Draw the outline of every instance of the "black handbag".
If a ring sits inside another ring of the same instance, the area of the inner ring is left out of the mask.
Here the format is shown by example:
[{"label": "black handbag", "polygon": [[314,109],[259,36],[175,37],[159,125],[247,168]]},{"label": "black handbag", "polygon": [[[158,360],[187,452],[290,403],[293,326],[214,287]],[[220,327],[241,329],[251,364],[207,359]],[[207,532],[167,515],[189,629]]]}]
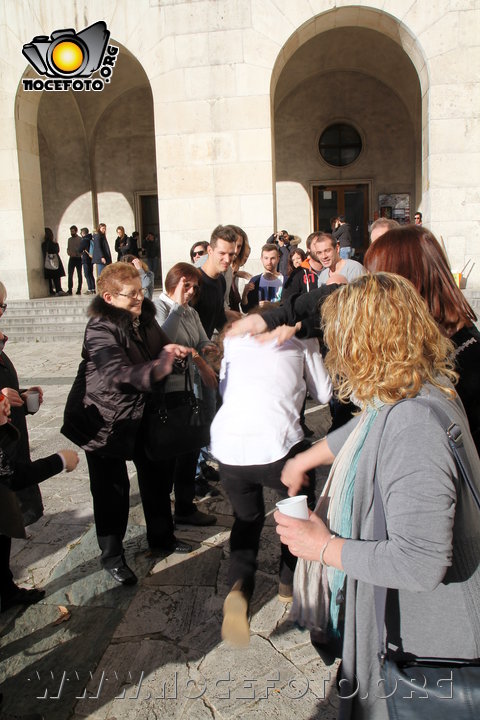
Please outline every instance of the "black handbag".
[{"label": "black handbag", "polygon": [[160,391],[154,395],[146,411],[144,427],[144,445],[146,454],[149,459],[155,462],[196,451],[209,444],[210,440],[210,423],[207,418],[202,401],[195,396],[192,385],[189,364],[185,363],[184,373],[185,379],[185,386],[184,391],[167,393]]},{"label": "black handbag", "polygon": [[[398,591],[376,586],[374,590],[376,619],[378,628],[381,687],[381,694],[386,700],[390,720],[474,720],[478,720],[480,709],[480,660],[418,657],[404,652],[401,646],[395,651],[387,649],[384,637],[386,604],[389,603],[389,613],[395,622],[399,624]],[[446,413],[440,408],[428,403],[429,408],[434,412],[445,431],[460,474],[461,484],[457,491],[468,490],[480,511],[480,497],[474,484],[471,468],[463,444],[461,430],[455,423],[451,423]],[[382,540],[387,538],[385,513],[376,475],[374,481],[374,539]]]}]

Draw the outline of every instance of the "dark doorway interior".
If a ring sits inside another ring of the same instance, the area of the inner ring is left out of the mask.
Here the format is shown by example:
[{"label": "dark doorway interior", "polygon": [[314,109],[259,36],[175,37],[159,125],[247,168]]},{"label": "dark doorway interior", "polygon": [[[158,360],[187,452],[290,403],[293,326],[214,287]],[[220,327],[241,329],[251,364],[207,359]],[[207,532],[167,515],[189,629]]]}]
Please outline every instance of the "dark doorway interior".
[{"label": "dark doorway interior", "polygon": [[314,230],[320,230],[331,233],[330,219],[339,215],[344,215],[351,228],[353,242],[357,253],[362,254],[368,246],[368,185],[364,184],[354,185],[326,185],[314,186],[313,191],[314,223]]},{"label": "dark doorway interior", "polygon": [[[158,196],[155,194],[142,194],[140,197],[140,223],[139,223],[142,242],[146,235],[151,232],[159,243],[160,235],[160,231],[158,207]],[[161,250],[160,255],[157,272],[155,274],[156,279],[162,277],[161,256]]]}]

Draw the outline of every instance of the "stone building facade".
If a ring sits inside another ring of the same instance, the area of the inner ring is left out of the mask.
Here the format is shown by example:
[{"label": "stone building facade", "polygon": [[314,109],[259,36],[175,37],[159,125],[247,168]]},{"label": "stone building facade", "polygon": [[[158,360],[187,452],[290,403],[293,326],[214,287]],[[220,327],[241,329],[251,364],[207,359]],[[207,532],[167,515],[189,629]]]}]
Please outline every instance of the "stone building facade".
[{"label": "stone building facade", "polygon": [[[0,210],[2,233],[0,244],[1,277],[13,298],[38,297],[46,294],[40,247],[45,225],[54,229],[64,255],[70,224],[92,227],[100,221],[107,223],[107,236],[113,247],[116,225],[144,233],[151,229],[160,234],[163,272],[177,261],[187,259],[192,242],[207,238],[218,223],[237,223],[247,230],[255,255],[275,227],[304,238],[337,211],[345,211],[355,228],[358,250],[367,243],[367,225],[380,213],[406,218],[420,208],[426,225],[444,242],[454,271],[460,271],[468,259],[475,264],[467,288],[480,290],[480,80],[480,7],[477,0],[280,0],[76,0],[5,0],[1,8],[1,118]],[[22,47],[36,36],[50,37],[54,30],[72,28],[78,32],[99,21],[105,21],[112,45],[120,48],[112,74],[102,91],[27,91],[23,81],[40,77],[22,54]]]}]

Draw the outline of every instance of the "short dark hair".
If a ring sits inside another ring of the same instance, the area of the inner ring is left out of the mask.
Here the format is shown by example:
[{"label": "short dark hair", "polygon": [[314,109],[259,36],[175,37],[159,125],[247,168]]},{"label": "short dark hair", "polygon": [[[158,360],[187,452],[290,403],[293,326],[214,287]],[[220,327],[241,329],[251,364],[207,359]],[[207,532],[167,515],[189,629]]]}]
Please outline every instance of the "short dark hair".
[{"label": "short dark hair", "polygon": [[200,285],[202,278],[202,272],[197,268],[196,268],[189,263],[179,262],[170,268],[164,280],[165,290],[168,293],[174,290],[177,286],[181,278],[184,277],[188,280],[196,279]]},{"label": "short dark hair", "polygon": [[234,229],[230,226],[218,225],[212,232],[210,240],[210,246],[214,249],[219,239],[232,243],[235,243],[236,241],[237,234]]},{"label": "short dark hair", "polygon": [[417,216],[421,217],[420,218],[420,220],[422,220],[422,216],[423,217],[421,212],[420,211],[416,211],[414,215],[414,217]]},{"label": "short dark hair", "polygon": [[332,234],[324,232],[318,232],[316,234],[320,240],[329,240],[334,248],[339,244],[339,242]]},{"label": "short dark hair", "polygon": [[338,241],[330,234],[320,230],[319,231],[315,231],[308,236],[306,240],[306,245],[307,249],[310,249],[312,243],[315,238],[325,238],[331,241],[333,247],[335,247]]},{"label": "short dark hair", "polygon": [[265,250],[265,252],[275,251],[280,256],[280,252],[278,246],[274,243],[267,243],[262,246],[261,251],[261,256]]},{"label": "short dark hair", "polygon": [[86,232],[88,235],[89,231],[88,227],[83,227],[82,229],[81,227],[81,232]]},{"label": "short dark hair", "polygon": [[70,231],[75,230],[76,233],[78,230],[77,226],[73,225],[70,227]]}]

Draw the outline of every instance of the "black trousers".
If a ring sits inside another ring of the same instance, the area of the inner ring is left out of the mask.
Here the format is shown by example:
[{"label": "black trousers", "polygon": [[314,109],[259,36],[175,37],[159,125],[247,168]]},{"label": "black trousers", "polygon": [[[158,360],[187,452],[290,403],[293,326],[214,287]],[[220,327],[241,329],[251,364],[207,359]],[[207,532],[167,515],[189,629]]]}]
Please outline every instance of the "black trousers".
[{"label": "black trousers", "polygon": [[170,490],[174,487],[175,497],[175,512],[177,515],[184,516],[192,514],[196,510],[196,506],[194,502],[195,492],[195,477],[199,451],[196,450],[166,461],[162,462],[162,471],[165,472],[170,479]]},{"label": "black trousers", "polygon": [[11,538],[4,535],[0,535],[0,608],[1,606],[1,597],[11,595],[13,590],[15,589],[15,585],[13,581],[13,575],[10,569],[9,562],[10,562],[11,542]]},{"label": "black trousers", "polygon": [[[235,466],[219,463],[221,481],[228,495],[234,511],[234,519],[230,539],[230,564],[228,578],[231,586],[240,579],[245,590],[249,595],[253,592],[260,538],[264,523],[265,513],[263,487],[273,488],[279,493],[280,499],[286,498],[288,493],[286,486],[281,483],[281,473],[286,461],[310,446],[308,442],[303,441],[293,447],[287,455],[278,461],[265,465]],[[281,555],[279,576],[282,583],[291,584],[297,560],[290,552],[286,545],[281,544]],[[307,494],[309,507],[313,508],[315,504],[315,471],[309,471],[309,485],[302,488],[298,494]]]},{"label": "black trousers", "polygon": [[87,288],[91,291],[95,291],[95,280],[93,270],[93,264],[89,256],[82,259],[83,270],[87,284]]},{"label": "black trousers", "polygon": [[82,286],[82,257],[69,257],[68,266],[68,290],[72,292],[73,286],[73,276],[75,269],[77,273],[77,290],[80,291]]},{"label": "black trousers", "polygon": [[49,287],[49,291],[50,295],[52,295],[58,292],[62,291],[61,281],[61,277],[56,276],[52,278],[48,278]]},{"label": "black trousers", "polygon": [[[95,453],[85,452],[89,471],[97,538],[101,552],[101,564],[107,568],[117,567],[124,562],[123,540],[128,525],[130,484],[125,460],[118,458],[109,458]],[[137,444],[133,461],[136,467],[140,492],[147,530],[147,540],[150,546],[160,548],[170,546],[174,537],[174,528],[170,502],[170,485],[163,472],[163,466],[148,460],[140,443]]]}]

